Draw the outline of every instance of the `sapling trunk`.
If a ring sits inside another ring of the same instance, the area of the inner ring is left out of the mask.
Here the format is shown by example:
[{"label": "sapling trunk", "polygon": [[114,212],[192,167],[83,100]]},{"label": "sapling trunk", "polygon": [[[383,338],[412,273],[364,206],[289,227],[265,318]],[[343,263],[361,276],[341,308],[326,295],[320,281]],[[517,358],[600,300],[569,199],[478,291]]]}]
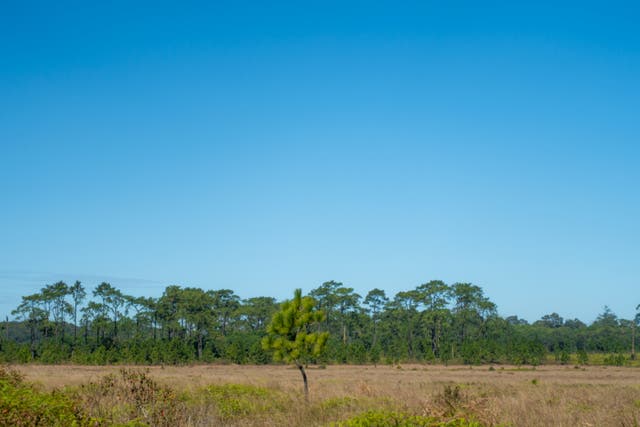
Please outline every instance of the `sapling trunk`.
[{"label": "sapling trunk", "polygon": [[299,363],[296,363],[297,366],[301,373],[303,379],[304,387],[304,392],[305,400],[307,403],[309,399],[308,384],[307,376],[303,365]]}]

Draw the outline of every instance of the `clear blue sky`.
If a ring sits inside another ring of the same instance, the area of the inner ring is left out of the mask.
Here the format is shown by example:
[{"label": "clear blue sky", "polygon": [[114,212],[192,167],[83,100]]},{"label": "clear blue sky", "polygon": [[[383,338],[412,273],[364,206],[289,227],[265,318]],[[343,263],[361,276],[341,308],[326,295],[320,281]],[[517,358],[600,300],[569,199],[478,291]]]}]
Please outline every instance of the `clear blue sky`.
[{"label": "clear blue sky", "polygon": [[265,295],[286,299],[297,286],[307,291],[330,279],[339,280],[363,294],[377,286],[391,295],[432,279],[472,282],[483,287],[502,315],[517,314],[532,321],[552,311],[591,322],[607,303],[619,316],[629,317],[640,300],[640,11],[632,2],[416,2],[115,2],[46,2],[6,1],[0,8],[0,315],[9,314],[23,296],[57,280],[82,280],[89,289],[105,279],[129,294],[158,296],[169,283],[213,289],[230,288],[242,297]]}]

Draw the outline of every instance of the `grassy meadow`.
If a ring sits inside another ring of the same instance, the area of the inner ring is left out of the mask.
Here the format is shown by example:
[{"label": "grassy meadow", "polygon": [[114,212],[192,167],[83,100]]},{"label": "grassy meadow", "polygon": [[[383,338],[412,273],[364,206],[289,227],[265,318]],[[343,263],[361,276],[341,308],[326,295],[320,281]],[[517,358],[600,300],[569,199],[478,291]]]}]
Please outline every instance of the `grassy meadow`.
[{"label": "grassy meadow", "polygon": [[302,382],[298,370],[287,366],[200,365],[184,366],[124,367],[120,366],[30,365],[3,367],[0,382],[0,425],[87,425],[280,426],[370,426],[399,425],[452,426],[640,426],[640,369],[630,367],[592,366],[542,366],[534,367],[496,366],[438,366],[430,365],[309,367],[310,398],[307,404],[302,396]]}]

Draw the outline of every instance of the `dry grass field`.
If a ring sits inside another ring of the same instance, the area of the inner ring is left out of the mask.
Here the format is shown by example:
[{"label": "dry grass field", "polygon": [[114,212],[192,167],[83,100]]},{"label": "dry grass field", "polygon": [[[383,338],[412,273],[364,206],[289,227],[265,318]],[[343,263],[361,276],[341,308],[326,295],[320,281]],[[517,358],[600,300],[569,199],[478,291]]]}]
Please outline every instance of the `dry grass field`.
[{"label": "dry grass field", "polygon": [[[287,366],[197,365],[199,366],[126,367],[133,370],[147,372],[149,378],[183,396],[193,396],[179,419],[183,425],[230,425],[291,426],[326,425],[369,410],[386,410],[434,417],[444,420],[459,417],[475,420],[484,425],[532,426],[640,426],[640,369],[627,367],[563,366],[516,367],[508,366],[442,366],[420,365],[384,366],[329,366],[325,368],[309,367],[310,401],[306,405],[301,397],[302,385],[299,371]],[[123,367],[23,365],[13,367],[24,374],[26,380],[35,383],[44,390],[63,389],[80,389],[89,382],[97,383],[109,373],[117,375]],[[212,408],[213,403],[193,398],[209,387],[229,397],[229,388],[214,388],[227,384],[239,384],[248,387],[232,391],[235,400],[229,408]],[[114,393],[113,399],[127,399]]]}]

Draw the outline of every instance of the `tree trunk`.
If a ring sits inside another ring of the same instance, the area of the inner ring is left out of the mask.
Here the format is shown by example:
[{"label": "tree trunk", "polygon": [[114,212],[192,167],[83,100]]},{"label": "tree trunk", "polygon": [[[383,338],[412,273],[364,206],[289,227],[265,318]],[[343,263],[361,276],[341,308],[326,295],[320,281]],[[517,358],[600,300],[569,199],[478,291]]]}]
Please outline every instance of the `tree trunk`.
[{"label": "tree trunk", "polygon": [[300,371],[303,378],[304,388],[304,392],[305,400],[307,403],[309,399],[308,384],[307,376],[303,365],[299,363],[296,363],[296,365]]},{"label": "tree trunk", "polygon": [[155,342],[157,339],[157,315],[154,311],[153,318],[153,327],[152,325],[153,331],[153,341]]},{"label": "tree trunk", "polygon": [[35,351],[35,328],[33,324],[31,324],[30,327],[30,346],[31,360],[35,359],[36,352]]},{"label": "tree trunk", "polygon": [[440,357],[440,338],[442,334],[441,327],[441,321],[439,317],[437,317],[436,319],[436,323],[435,344],[435,353],[437,357]]},{"label": "tree trunk", "polygon": [[77,305],[74,305],[74,345],[77,344]]},{"label": "tree trunk", "polygon": [[[409,322],[408,341],[408,349],[409,357],[412,361],[414,358],[413,339],[413,332],[411,324]],[[411,322],[411,320],[408,321]]]},{"label": "tree trunk", "polygon": [[631,360],[635,360],[636,359],[635,348],[635,343],[636,329],[635,320],[634,318],[632,325],[632,336]]},{"label": "tree trunk", "polygon": [[372,347],[376,347],[375,346],[377,339],[377,323],[374,319],[373,326],[373,338]]}]

